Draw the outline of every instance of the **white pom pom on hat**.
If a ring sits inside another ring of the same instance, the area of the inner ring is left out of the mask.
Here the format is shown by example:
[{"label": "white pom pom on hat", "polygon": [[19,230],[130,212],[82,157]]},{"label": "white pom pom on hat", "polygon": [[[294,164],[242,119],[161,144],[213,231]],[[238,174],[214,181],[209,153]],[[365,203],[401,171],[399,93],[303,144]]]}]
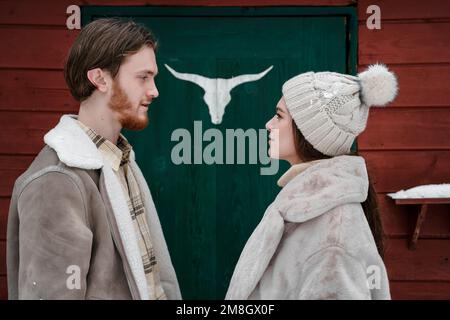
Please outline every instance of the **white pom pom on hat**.
[{"label": "white pom pom on hat", "polygon": [[383,64],[373,64],[368,67],[368,69],[358,74],[361,86],[361,98],[364,104],[369,107],[372,106],[376,106],[381,107],[386,105],[394,100],[398,91],[398,85],[396,76]]}]

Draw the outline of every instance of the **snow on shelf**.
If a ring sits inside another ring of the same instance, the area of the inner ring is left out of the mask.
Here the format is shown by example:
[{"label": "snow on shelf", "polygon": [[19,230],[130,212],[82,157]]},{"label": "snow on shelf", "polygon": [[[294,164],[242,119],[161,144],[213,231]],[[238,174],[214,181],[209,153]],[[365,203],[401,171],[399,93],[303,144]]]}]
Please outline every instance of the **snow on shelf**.
[{"label": "snow on shelf", "polygon": [[444,183],[442,184],[434,184],[417,186],[406,190],[401,190],[395,193],[386,194],[393,199],[409,199],[432,198],[450,198],[450,183]]}]

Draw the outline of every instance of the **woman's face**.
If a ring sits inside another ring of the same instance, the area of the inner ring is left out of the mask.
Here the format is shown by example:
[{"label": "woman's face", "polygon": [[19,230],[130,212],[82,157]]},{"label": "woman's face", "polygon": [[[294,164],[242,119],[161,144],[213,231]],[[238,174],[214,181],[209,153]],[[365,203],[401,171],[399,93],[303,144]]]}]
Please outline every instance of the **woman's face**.
[{"label": "woman's face", "polygon": [[266,128],[269,132],[269,149],[268,153],[270,158],[276,159],[287,160],[291,165],[302,162],[301,160],[296,152],[292,118],[288,111],[283,96],[279,101],[276,107],[276,113],[266,124]]}]

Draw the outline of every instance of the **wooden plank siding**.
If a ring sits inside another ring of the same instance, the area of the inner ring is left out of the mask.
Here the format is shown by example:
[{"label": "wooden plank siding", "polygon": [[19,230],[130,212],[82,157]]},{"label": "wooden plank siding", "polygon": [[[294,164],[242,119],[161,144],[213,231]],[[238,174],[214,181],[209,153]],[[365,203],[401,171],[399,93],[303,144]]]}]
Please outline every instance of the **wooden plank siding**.
[{"label": "wooden plank siding", "polygon": [[[396,100],[390,107],[372,110],[366,130],[358,139],[358,146],[368,165],[368,170],[376,187],[384,226],[388,237],[388,247],[386,255],[386,262],[391,282],[391,294],[394,299],[450,299],[450,205],[432,205],[422,228],[416,252],[408,250],[408,239],[413,230],[419,206],[398,206],[385,194],[421,184],[450,182],[450,74],[450,1],[416,1],[362,0],[358,3],[359,31],[359,71],[365,69],[368,64],[379,61],[388,64],[398,76],[400,92]],[[381,30],[370,30],[366,28],[367,6],[377,4],[381,9]]]},{"label": "wooden plank siding", "polygon": [[[399,78],[399,96],[391,106],[372,110],[366,130],[358,139],[358,146],[367,163],[369,173],[377,191],[383,223],[388,237],[386,263],[391,281],[391,291],[393,299],[450,299],[450,210],[448,205],[433,205],[423,225],[416,252],[408,250],[407,242],[414,225],[417,210],[416,206],[397,206],[385,194],[420,184],[450,182],[450,56],[450,2],[438,0],[419,1],[361,0],[357,3],[359,16],[358,45],[358,70],[363,70],[370,64],[378,61],[387,63]],[[65,26],[67,6],[73,4],[112,5],[179,5],[226,6],[335,5],[340,6],[355,5],[355,1],[347,0],[302,1],[298,0],[209,0],[188,1],[180,0],[139,1],[102,0],[22,1],[6,0],[0,2],[0,114],[1,131],[0,140],[0,266],[0,299],[7,299],[5,243],[7,215],[14,181],[27,167],[42,147],[44,134],[55,125],[62,113],[76,113],[78,105],[70,95],[62,75],[63,62],[68,49],[78,34],[77,30],[67,30]],[[382,30],[368,30],[365,25],[366,7],[375,3],[381,7]]]}]

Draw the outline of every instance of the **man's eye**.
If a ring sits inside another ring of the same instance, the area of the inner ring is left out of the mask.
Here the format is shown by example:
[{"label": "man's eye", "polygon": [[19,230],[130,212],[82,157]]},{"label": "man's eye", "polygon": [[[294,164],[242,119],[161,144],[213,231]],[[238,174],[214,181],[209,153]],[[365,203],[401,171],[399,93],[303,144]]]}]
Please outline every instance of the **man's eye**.
[{"label": "man's eye", "polygon": [[140,78],[144,80],[147,80],[148,78],[148,76],[141,76]]}]

